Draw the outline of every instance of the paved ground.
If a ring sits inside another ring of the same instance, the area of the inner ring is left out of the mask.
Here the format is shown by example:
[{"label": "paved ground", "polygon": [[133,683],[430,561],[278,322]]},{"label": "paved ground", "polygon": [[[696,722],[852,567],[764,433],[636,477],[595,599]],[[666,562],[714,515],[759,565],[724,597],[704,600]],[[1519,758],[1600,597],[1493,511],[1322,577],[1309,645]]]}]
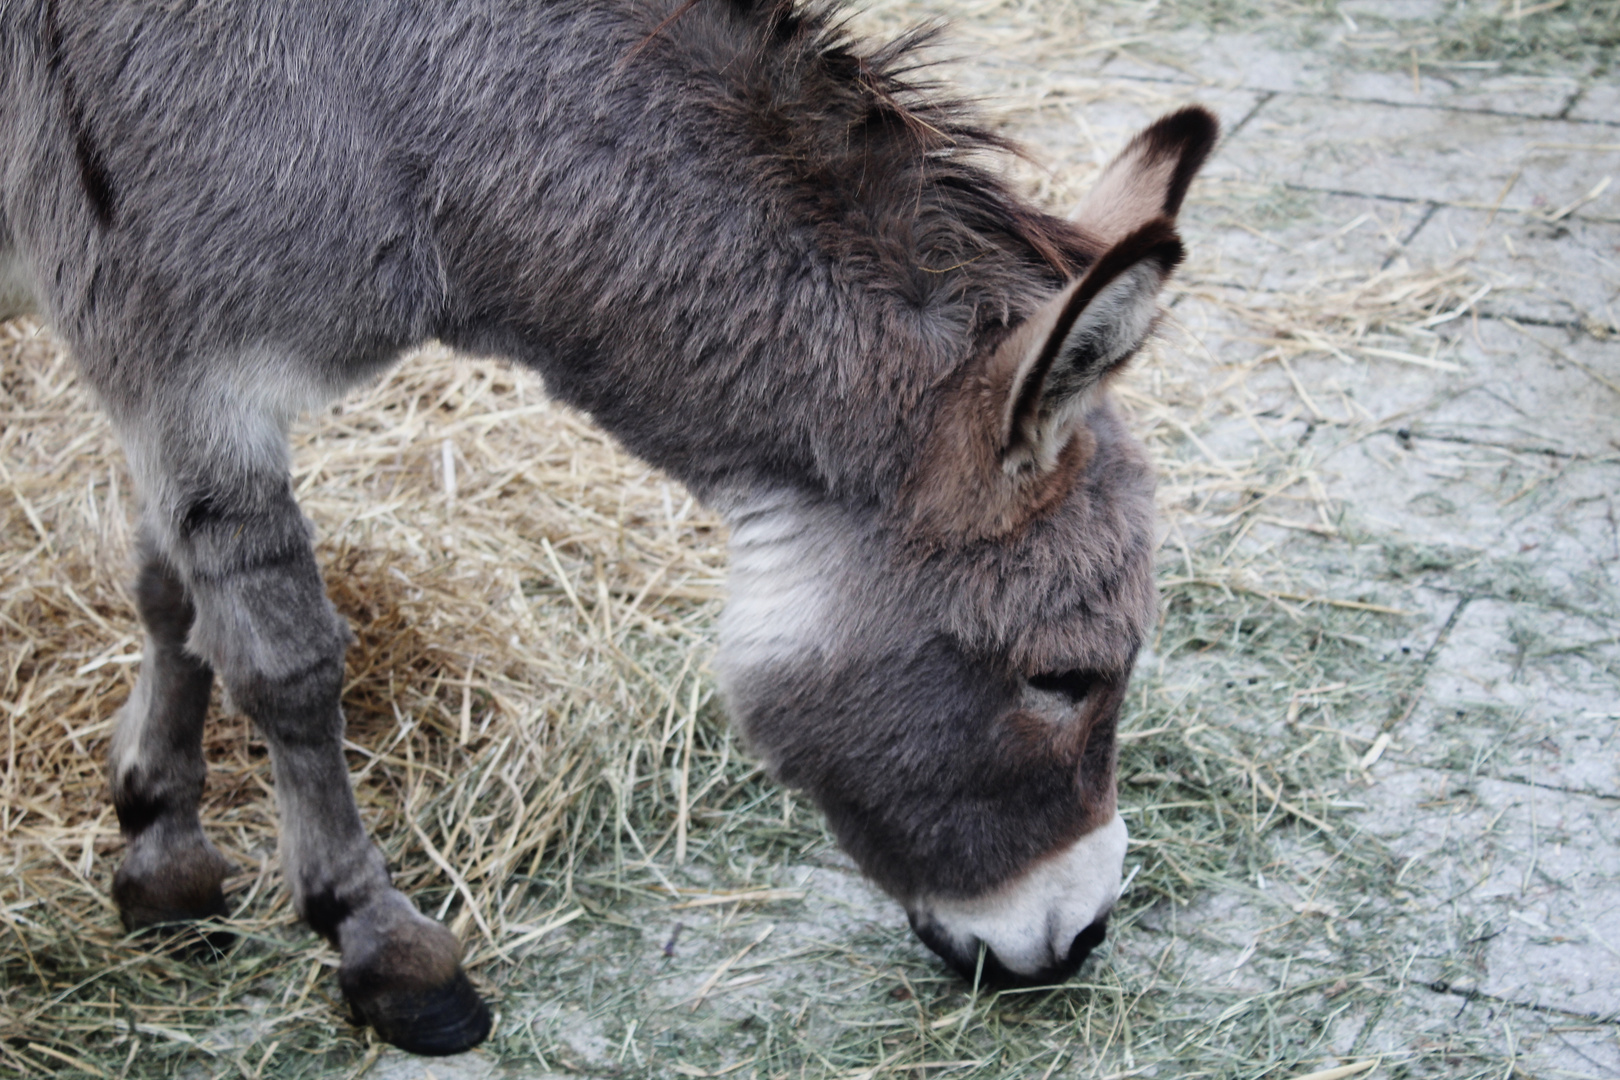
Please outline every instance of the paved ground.
[{"label": "paved ground", "polygon": [[[1175,314],[1204,347],[1212,381],[1242,376],[1203,410],[1198,452],[1240,471],[1290,461],[1310,474],[1309,500],[1283,509],[1248,500],[1254,527],[1234,548],[1229,564],[1288,565],[1300,592],[1378,602],[1417,613],[1389,643],[1413,659],[1411,679],[1380,722],[1348,726],[1343,735],[1356,753],[1382,748],[1360,783],[1354,825],[1381,840],[1414,888],[1360,927],[1387,937],[1379,961],[1406,952],[1388,1009],[1361,1008],[1340,1019],[1339,1052],[1403,1054],[1470,1033],[1492,1040],[1519,1075],[1620,1076],[1620,618],[1620,421],[1620,173],[1620,101],[1612,75],[1581,68],[1513,78],[1480,68],[1367,71],[1346,54],[1349,26],[1310,49],[1282,48],[1261,35],[1198,30],[1099,62],[1094,76],[1145,94],[1213,100],[1229,130],[1186,229],[1196,258]],[[1333,301],[1450,278],[1463,303],[1425,318],[1389,321],[1337,356],[1300,340]],[[1235,952],[1264,941],[1214,897],[1193,907],[1211,938]],[[1352,11],[1406,9],[1414,5],[1358,5]]]}]

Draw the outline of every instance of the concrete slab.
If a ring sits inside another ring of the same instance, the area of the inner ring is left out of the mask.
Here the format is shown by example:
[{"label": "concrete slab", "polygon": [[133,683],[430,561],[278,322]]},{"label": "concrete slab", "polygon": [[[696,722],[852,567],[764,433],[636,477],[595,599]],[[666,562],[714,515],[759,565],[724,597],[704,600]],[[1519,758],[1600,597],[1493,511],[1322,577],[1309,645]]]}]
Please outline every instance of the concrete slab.
[{"label": "concrete slab", "polygon": [[1620,86],[1611,75],[1590,80],[1568,114],[1569,119],[1590,121],[1614,128],[1620,126]]},{"label": "concrete slab", "polygon": [[1620,333],[1620,224],[1588,221],[1573,217],[1554,223],[1528,216],[1446,207],[1435,213],[1406,249],[1413,263],[1445,268],[1464,265],[1491,288],[1477,306],[1482,313],[1508,316],[1516,319],[1608,327]]},{"label": "concrete slab", "polygon": [[[1612,669],[1620,658],[1620,653],[1586,617],[1549,612],[1545,606],[1482,595],[1468,601],[1435,658],[1424,683],[1425,701],[1398,733],[1404,749],[1390,758],[1438,764],[1443,758],[1457,770],[1541,788],[1614,801],[1620,813],[1620,720],[1614,714]],[[1562,639],[1563,648],[1546,646],[1547,638]],[[1492,583],[1479,582],[1481,594]]]},{"label": "concrete slab", "polygon": [[1218,214],[1194,215],[1182,229],[1199,276],[1255,291],[1286,293],[1368,278],[1406,251],[1405,241],[1418,230],[1432,210],[1424,203],[1340,195],[1276,186],[1247,191],[1227,187]]},{"label": "concrete slab", "polygon": [[1563,588],[1582,596],[1588,583],[1601,581],[1613,588],[1618,547],[1611,500],[1620,485],[1620,459],[1610,444],[1615,393],[1594,383],[1589,372],[1615,363],[1614,349],[1583,341],[1558,347],[1573,362],[1585,357],[1581,370],[1538,351],[1537,345],[1491,321],[1481,321],[1480,343],[1468,340],[1456,355],[1465,369],[1445,382],[1393,363],[1363,372],[1323,359],[1296,362],[1299,379],[1314,387],[1336,383],[1379,419],[1375,429],[1341,436],[1323,431],[1319,470],[1328,494],[1345,505],[1351,522],[1402,543],[1448,545],[1495,559],[1516,559],[1533,568],[1543,588]]},{"label": "concrete slab", "polygon": [[[1398,50],[1358,48],[1360,37],[1341,25],[1327,24],[1322,32],[1327,39],[1309,51],[1274,34],[1233,32],[1228,29],[1189,28],[1125,46],[1100,69],[1109,78],[1165,79],[1220,87],[1322,97],[1346,103],[1367,102],[1468,110],[1529,117],[1557,118],[1582,88],[1577,73],[1528,74],[1422,64],[1415,70],[1378,61],[1399,54]],[[1324,62],[1323,52],[1333,55],[1333,62]]]},{"label": "concrete slab", "polygon": [[1352,110],[1325,99],[1288,96],[1271,101],[1223,149],[1222,158],[1247,181],[1363,195],[1379,195],[1488,209],[1499,204],[1510,209],[1554,211],[1579,202],[1578,215],[1587,219],[1620,220],[1620,190],[1612,182],[1591,201],[1580,203],[1608,177],[1620,176],[1620,142],[1595,133],[1592,125],[1436,109],[1362,103]]},{"label": "concrete slab", "polygon": [[1556,1010],[1570,1017],[1599,1019],[1620,1010],[1620,872],[1585,855],[1593,846],[1613,850],[1620,841],[1620,817],[1612,801],[1471,775],[1467,770],[1391,766],[1368,794],[1425,808],[1421,821],[1380,811],[1362,816],[1365,827],[1381,836],[1410,867],[1406,877],[1423,888],[1423,906],[1432,905],[1414,976],[1534,1009]]}]

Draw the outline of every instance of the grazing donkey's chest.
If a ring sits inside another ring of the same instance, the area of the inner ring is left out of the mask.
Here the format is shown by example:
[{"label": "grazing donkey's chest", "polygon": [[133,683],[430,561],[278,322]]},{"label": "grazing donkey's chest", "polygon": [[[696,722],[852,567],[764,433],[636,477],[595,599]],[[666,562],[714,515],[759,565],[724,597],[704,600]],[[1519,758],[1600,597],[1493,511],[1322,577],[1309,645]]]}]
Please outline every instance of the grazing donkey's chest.
[{"label": "grazing donkey's chest", "polygon": [[398,892],[359,820],[343,755],[342,685],[348,630],[330,605],[288,478],[287,423],[426,338],[517,360],[732,519],[738,571],[719,646],[727,708],[775,775],[812,796],[861,867],[902,903],[921,939],[960,971],[1014,984],[1067,978],[1100,940],[1119,887],[1126,835],[1115,805],[1115,730],[1131,665],[1153,619],[1151,475],[1106,389],[1153,328],[1157,293],[1183,255],[1173,220],[1216,135],[1212,117],[1189,107],[1148,127],[1108,166],[1072,224],[1030,208],[983,164],[1002,141],[906,75],[924,35],[867,47],[848,37],[833,6],[795,0],[378,0],[366,4],[0,0],[0,316],[39,304],[111,415],[142,493],[136,604],[147,635],[137,689],[118,713],[108,777],[126,848],[112,891],[128,927],[227,913],[221,884],[231,866],[201,830],[202,728],[216,677],[269,743],[281,820],[282,865],[298,914],[342,951],[339,983],[358,1016],[400,1047],[450,1053],[484,1039],[492,1017],[459,965],[460,943]]}]

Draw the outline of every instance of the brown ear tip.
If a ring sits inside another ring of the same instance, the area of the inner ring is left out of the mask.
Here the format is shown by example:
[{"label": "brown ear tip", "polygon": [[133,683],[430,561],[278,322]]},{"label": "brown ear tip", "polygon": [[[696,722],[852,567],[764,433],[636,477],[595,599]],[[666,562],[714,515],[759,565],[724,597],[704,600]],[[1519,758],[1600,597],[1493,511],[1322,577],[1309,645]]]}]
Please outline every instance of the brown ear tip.
[{"label": "brown ear tip", "polygon": [[1166,217],[1157,217],[1146,223],[1115,245],[1115,250],[1128,253],[1127,257],[1132,263],[1150,259],[1159,263],[1166,273],[1179,265],[1185,257],[1185,248],[1174,222]]},{"label": "brown ear tip", "polygon": [[1219,120],[1204,106],[1190,105],[1159,118],[1141,134],[1157,154],[1168,156],[1173,155],[1191,160],[1192,167],[1196,169],[1212,150],[1219,138],[1220,130]]},{"label": "brown ear tip", "polygon": [[1178,145],[1211,147],[1219,135],[1219,121],[1211,111],[1202,105],[1193,104],[1183,107],[1160,118],[1150,126],[1150,131],[1162,132],[1164,137]]},{"label": "brown ear tip", "polygon": [[1175,157],[1177,164],[1165,194],[1163,213],[1171,218],[1177,214],[1192,180],[1215,147],[1220,135],[1220,123],[1211,111],[1199,105],[1190,105],[1162,117],[1147,128],[1140,137],[1146,145],[1147,153],[1154,158]]}]

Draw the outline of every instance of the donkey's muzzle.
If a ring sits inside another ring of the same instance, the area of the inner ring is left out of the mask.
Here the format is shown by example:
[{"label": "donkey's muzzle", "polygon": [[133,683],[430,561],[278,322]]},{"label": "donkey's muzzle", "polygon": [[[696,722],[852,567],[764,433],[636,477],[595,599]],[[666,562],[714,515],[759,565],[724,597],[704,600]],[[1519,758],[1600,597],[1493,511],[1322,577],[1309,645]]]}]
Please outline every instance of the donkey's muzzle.
[{"label": "donkey's muzzle", "polygon": [[910,919],[913,930],[923,942],[965,980],[984,988],[996,990],[1060,984],[1071,978],[1093,951],[1106,938],[1107,918],[1106,913],[1075,936],[1066,953],[1050,964],[1029,972],[1019,971],[1007,966],[992,949],[975,938],[969,947],[954,941],[934,923],[912,915]]},{"label": "donkey's muzzle", "polygon": [[920,938],[966,979],[997,986],[1047,985],[1069,979],[1105,936],[1107,918],[1120,896],[1122,867],[1129,836],[1118,814],[1068,847],[1043,858],[1021,876],[977,896],[966,898],[915,896],[906,904],[913,928]]}]

